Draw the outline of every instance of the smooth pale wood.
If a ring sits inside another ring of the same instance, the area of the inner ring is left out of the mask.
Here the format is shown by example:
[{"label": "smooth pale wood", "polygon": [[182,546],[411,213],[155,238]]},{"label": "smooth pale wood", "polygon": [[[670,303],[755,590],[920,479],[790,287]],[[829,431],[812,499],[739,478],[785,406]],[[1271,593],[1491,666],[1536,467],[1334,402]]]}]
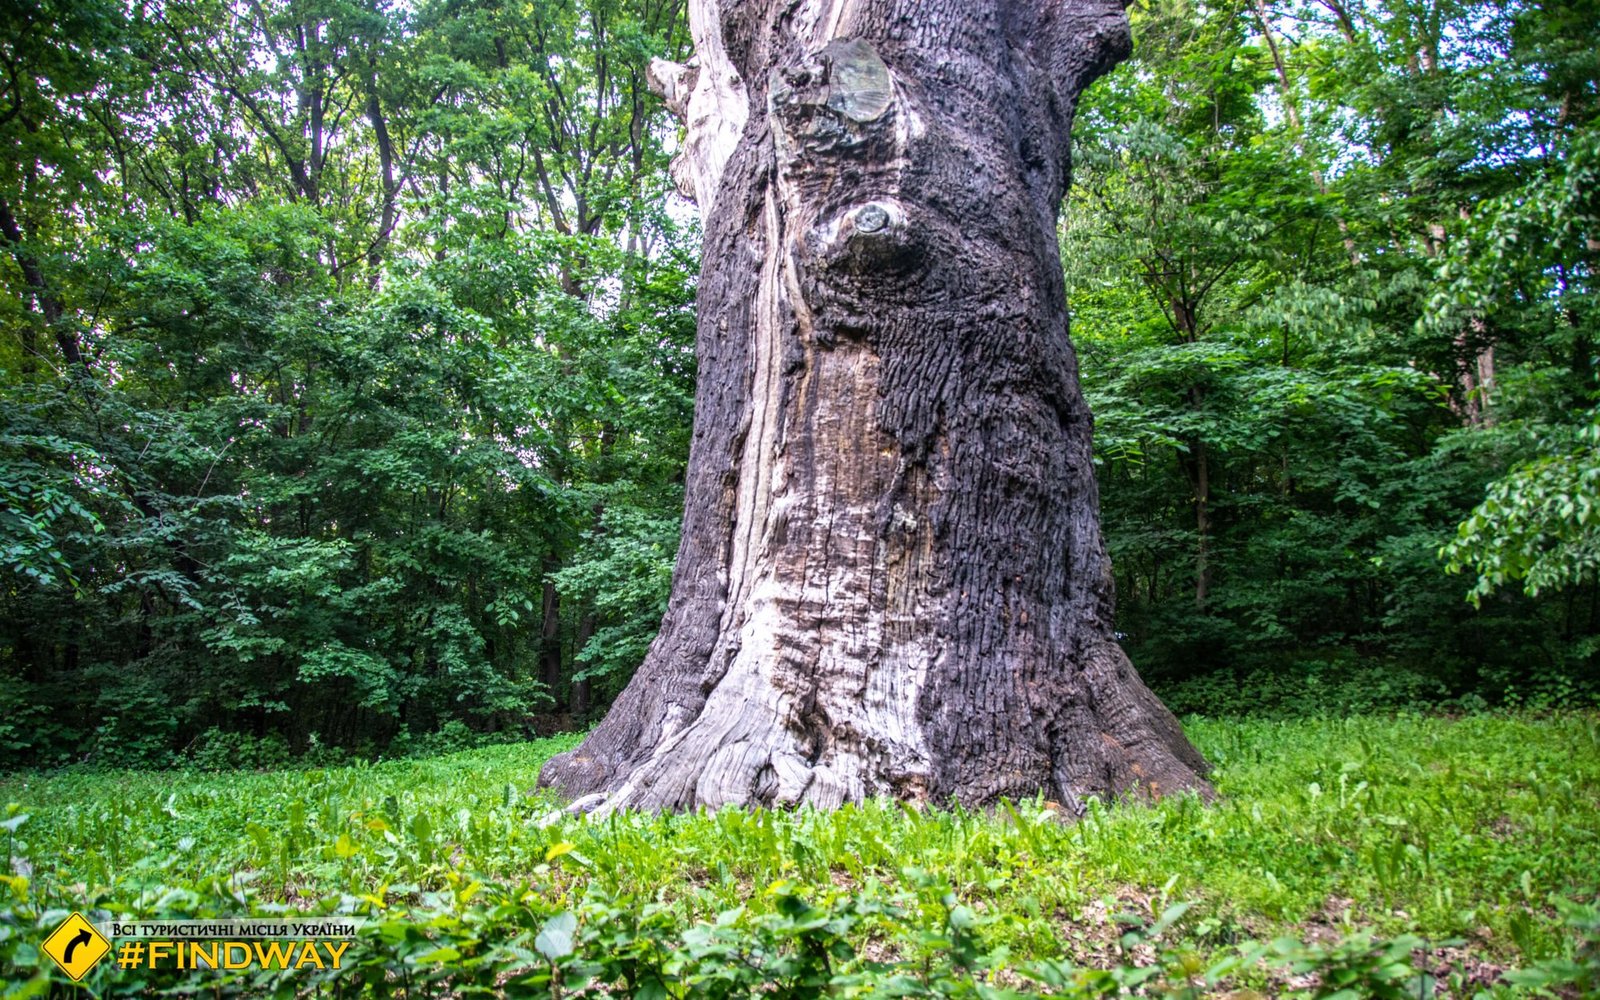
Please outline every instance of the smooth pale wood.
[{"label": "smooth pale wood", "polygon": [[1115,0],[724,0],[691,0],[695,62],[652,66],[652,83],[689,127],[674,175],[702,210],[706,236],[699,299],[699,381],[684,530],[669,610],[647,659],[601,725],[579,749],[551,760],[540,777],[588,809],[807,804],[830,807],[876,795],[978,804],[1042,793],[1076,810],[1086,794],[1154,796],[1206,786],[1204,762],[1127,661],[1111,634],[1112,582],[1099,529],[1088,414],[1068,338],[1055,220],[1068,177],[1069,132],[1077,94],[1128,51],[1127,20]]}]

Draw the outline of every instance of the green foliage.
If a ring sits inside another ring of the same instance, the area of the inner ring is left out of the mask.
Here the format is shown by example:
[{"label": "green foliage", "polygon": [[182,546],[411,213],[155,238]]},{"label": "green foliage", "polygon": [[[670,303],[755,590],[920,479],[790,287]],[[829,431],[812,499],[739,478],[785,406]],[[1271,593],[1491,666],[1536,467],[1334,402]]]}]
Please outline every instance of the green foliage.
[{"label": "green foliage", "polygon": [[672,551],[693,388],[692,243],[664,212],[664,133],[644,92],[644,65],[684,44],[681,8],[655,2],[543,2],[510,9],[274,2],[235,11],[205,0],[184,0],[156,11],[79,5],[26,11],[34,31],[3,41],[16,106],[0,120],[10,150],[0,175],[0,328],[0,698],[0,767],[84,760],[161,765],[276,762],[278,743],[297,756],[454,748],[525,733],[569,697],[584,639],[599,633],[608,685],[620,684],[659,616],[659,554],[633,592],[598,585],[551,597],[552,571],[608,557],[603,539],[645,529],[650,548]]},{"label": "green foliage", "polygon": [[1571,957],[1544,958],[1527,968],[1510,972],[1505,978],[1511,985],[1531,988],[1541,995],[1553,995],[1560,989],[1576,991],[1578,995],[1591,995],[1600,990],[1600,909],[1593,905],[1583,906],[1561,898],[1554,901],[1577,942]]},{"label": "green foliage", "polygon": [[574,679],[605,677],[625,680],[643,658],[665,611],[682,517],[647,508],[607,506],[596,528],[585,535],[582,547],[569,564],[552,576],[562,592],[587,599],[598,612],[618,624],[606,626],[595,633],[576,659],[582,665]]},{"label": "green foliage", "polygon": [[1593,581],[1600,566],[1600,411],[1590,412],[1586,425],[1554,427],[1538,440],[1538,458],[1518,464],[1504,477],[1491,484],[1486,498],[1460,526],[1456,537],[1441,551],[1454,573],[1469,568],[1478,576],[1470,595],[1476,604],[1507,582],[1520,581],[1528,594]]},{"label": "green foliage", "polygon": [[[1157,690],[1164,703],[1176,713],[1204,715],[1221,718],[1285,718],[1303,716],[1329,718],[1397,711],[1422,711],[1451,704],[1450,693],[1437,678],[1421,672],[1386,666],[1361,665],[1330,658],[1324,661],[1307,661],[1279,664],[1274,668],[1244,672],[1218,671],[1163,683]],[[1469,696],[1462,700],[1473,707],[1487,704],[1481,696]]]},{"label": "green foliage", "polygon": [[13,574],[49,588],[63,581],[76,588],[80,585],[57,539],[74,539],[85,530],[98,534],[104,531],[104,523],[79,495],[97,493],[97,484],[87,476],[75,475],[78,469],[95,464],[95,454],[79,455],[72,442],[56,436],[35,434],[8,434],[0,439],[0,538],[0,557]]},{"label": "green foliage", "polygon": [[1306,946],[1291,939],[1280,939],[1272,943],[1272,951],[1292,975],[1315,974],[1319,983],[1310,994],[1319,1000],[1356,1000],[1361,997],[1376,1000],[1408,1000],[1432,993],[1432,977],[1415,969],[1412,964],[1413,952],[1425,944],[1415,936],[1403,935],[1388,941],[1375,941],[1370,934],[1359,933],[1330,947]]},{"label": "green foliage", "polygon": [[[1600,70],[1593,52],[1550,28],[1589,7],[1477,4],[1398,7],[1290,2],[1206,7],[1175,0],[1134,12],[1135,57],[1084,95],[1076,127],[1075,187],[1066,201],[1062,246],[1085,392],[1096,415],[1103,521],[1118,580],[1118,626],[1140,671],[1187,708],[1236,712],[1255,694],[1273,711],[1392,707],[1470,696],[1500,702],[1534,687],[1593,691],[1600,667],[1586,447],[1596,376],[1594,91]],[[1438,558],[1443,545],[1449,564],[1478,575],[1472,605]],[[1523,580],[1526,593],[1481,600],[1508,580]]]},{"label": "green foliage", "polygon": [[213,727],[201,735],[190,749],[188,763],[199,770],[211,772],[253,769],[273,769],[287,766],[291,760],[289,748],[283,739],[274,734],[258,738],[247,733],[229,732]]},{"label": "green foliage", "polygon": [[60,976],[36,946],[68,910],[143,918],[311,912],[363,919],[344,973],[197,973],[96,970],[89,987],[118,994],[165,988],[282,995],[329,988],[378,994],[462,992],[550,995],[603,986],[627,996],[1002,996],[1259,995],[1314,997],[1525,994],[1594,982],[1594,905],[1592,858],[1600,817],[1600,721],[1589,715],[1224,722],[1189,721],[1197,745],[1215,764],[1220,801],[1209,807],[1190,797],[1129,809],[1091,801],[1082,820],[1065,824],[1049,802],[1005,803],[991,812],[922,810],[882,800],[829,813],[726,810],[678,816],[623,814],[595,823],[563,814],[526,784],[547,756],[576,744],[574,737],[336,769],[173,773],[79,770],[16,776],[0,784],[8,865],[0,881],[0,978],[20,987]]},{"label": "green foliage", "polygon": [[[688,392],[682,366],[683,308],[681,285],[661,284],[655,264],[617,253],[587,255],[592,274],[606,265],[634,302],[605,316],[560,290],[559,266],[573,246],[507,239],[496,262],[506,267],[500,294],[537,312],[503,304],[487,316],[466,303],[483,292],[448,258],[390,282],[379,295],[337,299],[330,330],[312,244],[301,244],[296,213],[216,212],[204,231],[165,223],[127,235],[146,249],[118,263],[120,298],[103,306],[106,325],[122,334],[107,346],[131,376],[91,391],[99,414],[120,414],[120,427],[82,420],[72,387],[18,387],[31,402],[6,412],[7,440],[33,458],[8,465],[8,518],[18,582],[10,627],[51,643],[13,648],[12,670],[41,678],[32,693],[99,732],[92,753],[162,763],[158,737],[172,750],[210,727],[269,726],[302,751],[313,732],[346,748],[391,739],[401,722],[425,730],[453,719],[494,733],[551,702],[538,634],[527,635],[549,557],[578,547],[595,508],[601,533],[647,529],[656,564],[674,541],[681,415]],[[632,592],[573,591],[606,629],[639,635],[659,620],[659,568]],[[86,683],[91,664],[61,662],[61,647],[95,646],[102,662],[137,661],[137,677],[113,680],[119,695]],[[126,742],[102,704],[122,704],[118,719],[146,708],[153,714]],[[18,748],[16,759],[50,759],[73,752],[67,740]],[[193,360],[153,371],[143,358],[174,356]],[[654,416],[628,419],[641,404]]]}]

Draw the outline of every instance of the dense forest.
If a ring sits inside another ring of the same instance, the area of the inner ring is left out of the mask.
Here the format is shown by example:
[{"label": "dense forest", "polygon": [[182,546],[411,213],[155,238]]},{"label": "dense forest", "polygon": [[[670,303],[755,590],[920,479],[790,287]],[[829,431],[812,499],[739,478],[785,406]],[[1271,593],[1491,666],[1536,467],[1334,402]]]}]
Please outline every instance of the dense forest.
[{"label": "dense forest", "polygon": [[[667,170],[682,135],[644,79],[650,58],[688,55],[686,12],[672,0],[162,1],[6,0],[0,33],[0,395],[0,766],[264,764],[457,748],[586,725],[625,684],[661,621],[676,552],[694,396],[697,224]],[[1593,275],[1600,256],[1600,11],[1592,0],[1153,1],[1132,9],[1135,55],[1086,94],[1075,123],[1074,181],[1059,234],[1084,389],[1094,412],[1103,522],[1115,569],[1120,635],[1134,663],[1176,712],[1215,715],[1593,702],[1600,693],[1600,320]]]}]

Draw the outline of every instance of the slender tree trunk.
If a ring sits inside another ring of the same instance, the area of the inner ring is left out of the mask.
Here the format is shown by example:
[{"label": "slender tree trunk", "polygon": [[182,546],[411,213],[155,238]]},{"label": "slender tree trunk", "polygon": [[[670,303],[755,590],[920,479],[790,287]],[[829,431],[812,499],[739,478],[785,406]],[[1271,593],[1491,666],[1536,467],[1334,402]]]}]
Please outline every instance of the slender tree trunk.
[{"label": "slender tree trunk", "polygon": [[[543,585],[541,619],[540,680],[549,690],[553,699],[562,679],[560,599],[555,585],[547,579]],[[547,574],[559,568],[559,563],[552,558],[545,561],[545,569]]]},{"label": "slender tree trunk", "polygon": [[690,0],[698,67],[654,67],[659,88],[690,124],[678,180],[695,195],[707,223],[699,301],[699,378],[684,530],[669,609],[650,656],[585,744],[549,762],[540,778],[593,809],[811,803],[825,808],[879,794],[977,805],[1042,792],[1076,810],[1087,793],[1155,795],[1205,786],[1205,765],[1112,638],[1112,580],[1099,529],[1089,414],[1078,389],[1056,240],[1056,213],[1067,182],[1069,130],[1077,94],[1128,50],[1127,20],[1115,0]]},{"label": "slender tree trunk", "polygon": [[1210,545],[1211,525],[1210,500],[1210,465],[1207,447],[1203,440],[1193,440],[1192,449],[1195,523],[1197,540],[1196,557],[1195,606],[1204,610],[1208,600],[1211,580]]},{"label": "slender tree trunk", "polygon": [[[1278,40],[1272,28],[1265,0],[1254,0],[1253,10],[1273,61],[1279,86],[1279,91],[1289,122],[1296,150],[1309,166],[1311,176],[1320,194],[1327,195],[1327,186],[1324,173],[1308,153],[1305,130],[1299,115],[1298,98],[1291,82]],[[1359,267],[1362,260],[1343,213],[1335,213],[1334,219],[1351,265]],[[1341,26],[1349,31],[1341,9],[1335,4],[1328,8],[1341,17]],[[1353,40],[1353,36],[1347,36],[1347,40]]]},{"label": "slender tree trunk", "polygon": [[27,241],[21,226],[4,199],[0,199],[0,238],[11,251],[28,287],[34,298],[35,305],[46,329],[55,339],[66,362],[68,375],[75,378],[89,373],[88,363],[82,353],[77,336],[63,320],[64,311],[60,301],[49,286],[37,259],[28,248]]},{"label": "slender tree trunk", "polygon": [[[590,683],[588,679],[575,679],[571,683],[568,707],[570,715],[576,723],[580,723],[589,710],[590,702]],[[582,652],[592,638],[597,628],[596,617],[592,611],[587,611],[580,617],[574,649],[575,655]]]},{"label": "slender tree trunk", "polygon": [[369,287],[377,288],[380,280],[379,271],[383,263],[387,246],[397,222],[397,197],[400,189],[395,177],[395,160],[394,147],[378,91],[376,55],[369,58],[369,74],[367,84],[367,116],[373,132],[380,168],[380,178],[383,193],[378,231],[368,251],[368,263],[373,272],[369,277]]}]

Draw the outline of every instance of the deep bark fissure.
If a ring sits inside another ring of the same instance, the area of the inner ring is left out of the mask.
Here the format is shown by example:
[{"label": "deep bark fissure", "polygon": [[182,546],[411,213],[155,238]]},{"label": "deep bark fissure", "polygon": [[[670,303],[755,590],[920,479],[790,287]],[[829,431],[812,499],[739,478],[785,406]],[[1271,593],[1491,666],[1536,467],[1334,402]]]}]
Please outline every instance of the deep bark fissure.
[{"label": "deep bark fissure", "polygon": [[653,82],[690,126],[675,176],[706,217],[698,344],[700,370],[682,542],[668,612],[645,663],[585,745],[550,762],[540,778],[592,809],[810,803],[826,807],[881,794],[977,805],[1041,792],[1077,808],[1084,795],[1206,790],[1204,763],[1113,641],[1111,576],[1099,530],[1088,415],[1068,337],[1055,219],[1067,179],[1069,126],[1078,93],[1127,51],[1127,21],[1116,2],[837,0],[699,0],[690,6],[697,65],[652,67]]}]

